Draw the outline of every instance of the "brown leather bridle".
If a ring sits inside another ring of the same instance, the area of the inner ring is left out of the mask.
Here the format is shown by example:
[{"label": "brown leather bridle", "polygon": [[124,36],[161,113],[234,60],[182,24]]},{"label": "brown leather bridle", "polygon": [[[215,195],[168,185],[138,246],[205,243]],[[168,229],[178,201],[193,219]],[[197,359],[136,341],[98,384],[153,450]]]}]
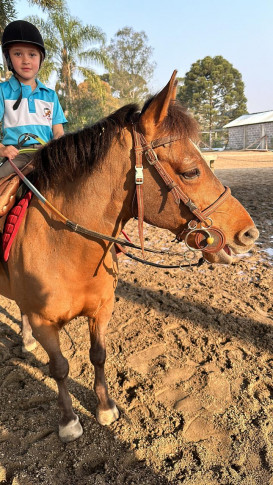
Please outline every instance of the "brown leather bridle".
[{"label": "brown leather bridle", "polygon": [[169,192],[171,192],[177,205],[181,202],[186,205],[194,217],[188,224],[188,226],[175,236],[178,241],[184,240],[188,248],[192,251],[201,250],[208,253],[216,253],[226,245],[226,238],[223,232],[218,228],[213,226],[213,220],[209,217],[231,194],[230,188],[226,186],[224,191],[217,200],[213,202],[210,206],[201,211],[189,197],[185,194],[181,188],[170,176],[166,171],[158,159],[157,155],[154,150],[157,147],[166,145],[178,140],[180,137],[167,136],[148,142],[140,131],[138,123],[134,123],[132,127],[134,143],[135,159],[135,168],[136,172],[135,176],[138,219],[138,226],[140,242],[143,254],[144,252],[143,223],[144,219],[143,188],[143,154],[149,164],[154,167],[164,182]]}]

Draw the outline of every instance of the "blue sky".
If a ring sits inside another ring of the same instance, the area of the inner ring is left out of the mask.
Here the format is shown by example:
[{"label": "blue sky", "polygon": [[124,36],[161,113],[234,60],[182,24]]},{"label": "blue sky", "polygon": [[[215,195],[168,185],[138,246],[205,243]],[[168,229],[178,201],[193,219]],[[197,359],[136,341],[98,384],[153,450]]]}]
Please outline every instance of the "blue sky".
[{"label": "blue sky", "polygon": [[[145,31],[149,40],[149,44],[153,49],[153,59],[157,65],[151,85],[151,89],[153,93],[161,89],[168,81],[174,69],[178,69],[178,75],[183,77],[190,68],[192,63],[207,56],[222,55],[240,71],[245,85],[245,93],[248,100],[248,108],[249,112],[273,110],[273,0],[139,0],[135,2],[131,0],[68,0],[67,4],[72,15],[77,17],[85,24],[89,24],[99,27],[106,33],[108,43],[118,30],[126,26],[130,26],[136,31]],[[19,19],[31,14],[42,15],[42,11],[36,7],[31,7],[26,0],[17,0],[16,7]]]}]

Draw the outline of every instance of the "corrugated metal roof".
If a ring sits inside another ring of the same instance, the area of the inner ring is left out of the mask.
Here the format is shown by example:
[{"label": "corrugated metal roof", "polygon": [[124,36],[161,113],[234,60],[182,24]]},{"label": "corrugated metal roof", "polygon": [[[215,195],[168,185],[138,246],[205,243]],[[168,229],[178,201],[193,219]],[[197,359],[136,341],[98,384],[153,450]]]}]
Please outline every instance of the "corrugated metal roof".
[{"label": "corrugated metal roof", "polygon": [[269,122],[273,122],[273,110],[269,111],[243,115],[232,121],[224,126],[224,128],[228,128],[252,124],[264,123]]}]

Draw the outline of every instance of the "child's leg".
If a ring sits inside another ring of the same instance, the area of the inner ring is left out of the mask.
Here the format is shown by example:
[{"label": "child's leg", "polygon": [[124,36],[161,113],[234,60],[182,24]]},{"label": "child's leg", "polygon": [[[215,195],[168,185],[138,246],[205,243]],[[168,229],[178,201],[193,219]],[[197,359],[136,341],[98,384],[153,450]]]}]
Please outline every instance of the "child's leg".
[{"label": "child's leg", "polygon": [[[22,153],[16,156],[13,160],[16,166],[20,169],[24,167],[33,157],[33,152],[25,152],[27,153]],[[14,171],[11,165],[7,160],[0,168],[0,178],[6,177],[7,176],[13,173]]]}]

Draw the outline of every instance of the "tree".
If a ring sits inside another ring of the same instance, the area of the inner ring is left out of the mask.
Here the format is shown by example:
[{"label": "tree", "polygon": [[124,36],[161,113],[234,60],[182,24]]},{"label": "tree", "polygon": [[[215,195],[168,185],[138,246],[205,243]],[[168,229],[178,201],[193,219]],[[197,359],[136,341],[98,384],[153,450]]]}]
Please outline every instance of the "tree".
[{"label": "tree", "polygon": [[99,76],[92,76],[86,78],[83,82],[78,85],[76,94],[70,107],[70,110],[68,118],[69,122],[69,131],[73,131],[95,122],[119,108],[119,99],[112,97],[110,85],[99,78]]},{"label": "tree", "polygon": [[[1,39],[5,28],[7,24],[14,20],[15,20],[16,14],[15,5],[15,0],[0,0],[0,39]],[[7,78],[8,74],[8,71],[6,65],[4,62],[0,64],[0,75],[1,81],[3,81]]]},{"label": "tree", "polygon": [[3,31],[7,24],[14,20],[15,20],[16,15],[15,4],[15,0],[0,0],[0,38],[2,38]]},{"label": "tree", "polygon": [[109,80],[114,94],[121,99],[122,104],[127,103],[137,103],[143,101],[149,92],[148,85],[153,73],[155,67],[155,63],[150,61],[153,49],[147,44],[148,38],[144,31],[136,32],[131,27],[125,27],[116,33],[107,50],[110,59]]},{"label": "tree", "polygon": [[244,94],[244,85],[240,72],[230,63],[221,56],[212,57],[208,56],[192,64],[190,71],[186,73],[183,83],[179,90],[178,97],[183,104],[188,106],[193,112],[195,116],[201,124],[202,130],[211,132],[220,128],[229,121],[247,112],[246,104],[247,100]]},{"label": "tree", "polygon": [[[29,18],[39,29],[43,36],[47,54],[41,73],[41,80],[46,81],[54,70],[57,74],[58,80],[56,87],[65,110],[69,110],[77,91],[77,83],[75,77],[79,73],[86,77],[86,74],[95,76],[94,70],[88,66],[92,63],[98,63],[107,66],[107,58],[102,48],[105,41],[105,35],[99,28],[88,25],[83,25],[79,19],[71,16],[67,8],[59,10],[53,10],[49,12],[48,17],[45,21],[35,16]],[[94,44],[98,45],[94,47],[89,46]]]},{"label": "tree", "polygon": [[48,11],[56,9],[63,8],[64,7],[64,3],[63,0],[28,0],[30,5],[36,5],[42,8],[43,11],[48,10]]}]

